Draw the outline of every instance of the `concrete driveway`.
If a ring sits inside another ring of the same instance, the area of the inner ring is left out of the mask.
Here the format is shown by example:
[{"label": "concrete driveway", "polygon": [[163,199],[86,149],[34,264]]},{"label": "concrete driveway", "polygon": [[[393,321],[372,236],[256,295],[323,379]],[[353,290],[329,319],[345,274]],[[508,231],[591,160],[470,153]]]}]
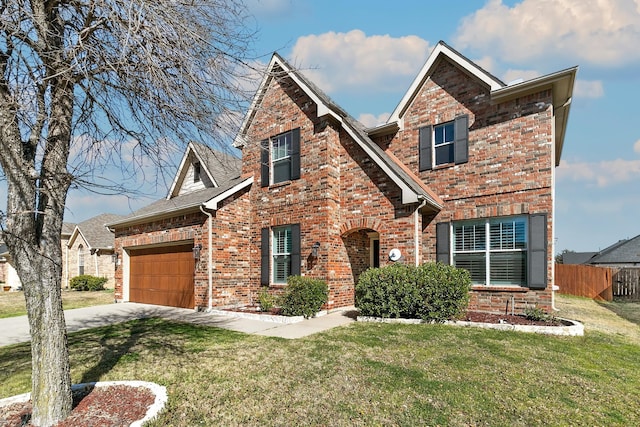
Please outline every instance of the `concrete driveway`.
[{"label": "concrete driveway", "polygon": [[[323,316],[302,321],[298,323],[284,324],[258,320],[231,317],[201,312],[197,312],[193,310],[136,303],[121,303],[65,310],[65,317],[68,331],[71,332],[119,323],[135,319],[158,317],[173,320],[217,327],[245,333],[292,339],[299,338],[353,322],[351,311],[353,307],[335,311]],[[30,341],[30,337],[27,316],[0,319],[0,346],[3,346]]]}]

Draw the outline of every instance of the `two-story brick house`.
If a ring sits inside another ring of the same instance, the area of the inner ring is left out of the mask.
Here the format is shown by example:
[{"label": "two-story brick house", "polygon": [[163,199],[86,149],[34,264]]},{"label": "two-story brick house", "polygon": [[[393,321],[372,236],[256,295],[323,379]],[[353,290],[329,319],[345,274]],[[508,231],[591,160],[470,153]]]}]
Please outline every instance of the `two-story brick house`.
[{"label": "two-story brick house", "polygon": [[[282,290],[289,275],[300,274],[325,279],[330,287],[328,308],[353,305],[355,281],[365,269],[394,262],[419,263],[438,260],[469,269],[473,279],[472,308],[501,312],[509,305],[520,311],[525,304],[535,304],[548,310],[552,307],[554,170],[558,163],[564,138],[576,68],[507,86],[442,42],[438,44],[386,124],[367,130],[305,77],[275,53],[234,145],[242,150],[242,185],[222,191],[214,198],[201,201],[200,212],[181,241],[203,253],[194,270],[194,307],[249,304],[263,286],[276,293]],[[150,250],[178,242],[170,236],[183,219],[170,215],[152,227],[156,242],[145,239],[145,227],[121,227],[129,223],[114,224],[117,248],[126,256],[142,249]],[[126,301],[133,278],[124,267],[116,278],[116,298]],[[219,233],[220,224],[225,224],[226,232]]]}]

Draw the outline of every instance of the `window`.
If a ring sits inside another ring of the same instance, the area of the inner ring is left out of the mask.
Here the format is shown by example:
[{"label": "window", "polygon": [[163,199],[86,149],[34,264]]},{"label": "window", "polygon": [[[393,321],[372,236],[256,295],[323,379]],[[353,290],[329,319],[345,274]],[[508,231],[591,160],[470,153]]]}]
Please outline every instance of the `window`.
[{"label": "window", "polygon": [[267,286],[271,284],[286,284],[288,277],[292,275],[300,275],[301,260],[300,253],[300,228],[299,224],[294,224],[290,225],[271,228],[263,228],[261,234],[261,284]]},{"label": "window", "polygon": [[276,137],[271,140],[271,170],[273,178],[273,183],[277,183],[290,180],[291,174],[291,147],[292,143],[291,138],[291,133],[289,132]]},{"label": "window", "polygon": [[468,159],[468,115],[458,116],[454,121],[441,124],[425,126],[419,129],[419,170],[423,171],[432,169],[437,166],[466,163]]},{"label": "window", "polygon": [[279,227],[272,230],[272,238],[273,246],[272,250],[273,262],[273,283],[286,283],[287,279],[291,271],[291,248],[292,244],[291,235],[291,227]]},{"label": "window", "polygon": [[528,234],[526,217],[510,217],[508,218],[497,218],[477,221],[457,222],[453,224],[453,264],[457,267],[469,270],[473,284],[502,285],[527,285],[527,268]]},{"label": "window", "polygon": [[273,137],[267,140],[262,141],[261,146],[262,150],[261,161],[261,183],[263,187],[300,178],[300,129],[296,128],[288,132]]},{"label": "window", "polygon": [[81,243],[78,248],[78,274],[80,275],[84,275],[85,261],[85,253],[83,245]]},{"label": "window", "polygon": [[194,163],[193,166],[193,182],[200,182],[201,178],[201,167],[200,163]]},{"label": "window", "polygon": [[434,166],[451,163],[454,162],[454,122],[450,122],[445,124],[436,126],[434,128],[434,149],[435,159]]}]

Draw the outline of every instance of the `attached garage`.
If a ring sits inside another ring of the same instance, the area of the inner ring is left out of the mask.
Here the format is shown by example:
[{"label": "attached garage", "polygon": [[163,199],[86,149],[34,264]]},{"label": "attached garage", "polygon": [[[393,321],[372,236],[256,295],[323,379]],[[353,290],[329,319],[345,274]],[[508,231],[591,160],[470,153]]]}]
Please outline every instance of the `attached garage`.
[{"label": "attached garage", "polygon": [[194,281],[195,261],[192,253],[193,243],[180,245],[129,250],[129,301],[134,302],[186,308],[194,308],[195,304],[194,297]]}]

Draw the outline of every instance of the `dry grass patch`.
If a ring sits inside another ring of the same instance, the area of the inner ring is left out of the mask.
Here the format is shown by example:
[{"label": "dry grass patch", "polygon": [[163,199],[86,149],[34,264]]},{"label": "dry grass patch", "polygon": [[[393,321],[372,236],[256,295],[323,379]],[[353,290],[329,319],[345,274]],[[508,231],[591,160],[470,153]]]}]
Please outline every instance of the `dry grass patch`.
[{"label": "dry grass patch", "polygon": [[[62,290],[63,305],[64,309],[68,309],[79,308],[98,305],[110,304],[114,302],[114,293],[113,289],[99,291],[90,291],[82,292],[70,290]],[[0,292],[0,318],[12,317],[17,316],[26,315],[26,309],[24,295],[22,291],[13,292]]]},{"label": "dry grass patch", "polygon": [[640,303],[624,302],[615,301],[611,302],[602,301],[598,302],[588,298],[556,294],[556,307],[560,310],[557,314],[561,317],[577,320],[584,324],[586,332],[599,332],[620,337],[640,345]]}]

